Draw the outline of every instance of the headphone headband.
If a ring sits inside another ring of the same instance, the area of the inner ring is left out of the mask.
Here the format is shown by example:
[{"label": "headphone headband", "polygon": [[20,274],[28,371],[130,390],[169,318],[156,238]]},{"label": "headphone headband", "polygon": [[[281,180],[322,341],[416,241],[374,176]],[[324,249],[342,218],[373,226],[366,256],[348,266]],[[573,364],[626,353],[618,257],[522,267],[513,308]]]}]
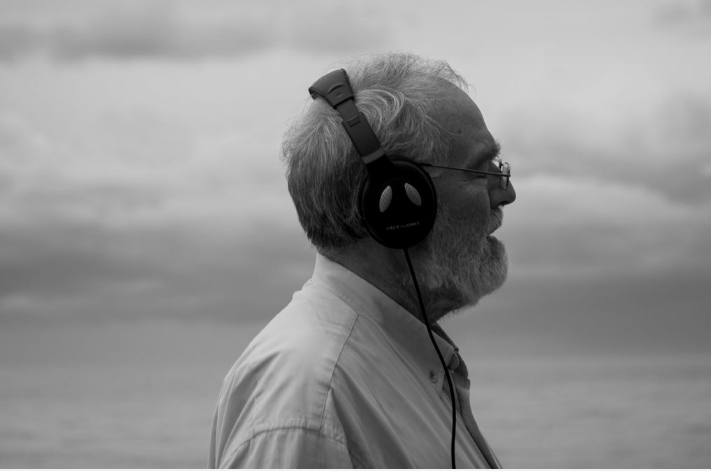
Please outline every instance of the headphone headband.
[{"label": "headphone headband", "polygon": [[313,99],[323,97],[331,107],[338,111],[342,119],[342,125],[365,163],[369,167],[377,161],[384,161],[385,153],[365,117],[355,106],[354,94],[347,75],[345,69],[339,69],[326,74],[314,83],[308,90]]}]

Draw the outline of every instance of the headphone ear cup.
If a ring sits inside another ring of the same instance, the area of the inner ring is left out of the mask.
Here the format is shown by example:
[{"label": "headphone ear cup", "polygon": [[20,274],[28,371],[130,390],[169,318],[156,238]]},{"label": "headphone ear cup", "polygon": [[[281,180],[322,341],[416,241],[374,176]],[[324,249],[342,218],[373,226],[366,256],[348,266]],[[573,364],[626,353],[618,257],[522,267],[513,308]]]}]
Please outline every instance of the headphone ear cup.
[{"label": "headphone ear cup", "polygon": [[389,248],[400,249],[411,247],[424,239],[433,227],[436,218],[437,206],[436,190],[428,173],[421,167],[415,163],[404,159],[392,158],[393,168],[384,175],[369,175],[362,185],[360,195],[361,212],[368,232],[377,242]]}]

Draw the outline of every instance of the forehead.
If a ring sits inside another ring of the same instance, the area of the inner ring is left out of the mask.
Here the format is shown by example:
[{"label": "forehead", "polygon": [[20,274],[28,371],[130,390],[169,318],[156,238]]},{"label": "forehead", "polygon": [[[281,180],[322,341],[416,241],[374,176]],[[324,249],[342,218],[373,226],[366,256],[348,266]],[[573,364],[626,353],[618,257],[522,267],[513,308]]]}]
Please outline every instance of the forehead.
[{"label": "forehead", "polygon": [[450,83],[442,84],[438,94],[438,98],[435,110],[434,117],[453,137],[453,145],[449,165],[474,168],[494,156],[493,152],[498,146],[486,125],[481,111],[467,93]]}]

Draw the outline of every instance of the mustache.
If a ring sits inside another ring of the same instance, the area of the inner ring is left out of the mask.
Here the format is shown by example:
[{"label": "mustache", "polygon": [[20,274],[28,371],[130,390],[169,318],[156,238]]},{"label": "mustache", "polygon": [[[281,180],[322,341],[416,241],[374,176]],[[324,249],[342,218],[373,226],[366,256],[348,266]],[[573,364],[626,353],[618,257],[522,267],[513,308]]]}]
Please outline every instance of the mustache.
[{"label": "mustache", "polygon": [[487,234],[490,234],[497,230],[502,225],[503,221],[503,211],[501,207],[497,207],[496,209],[492,210],[490,216],[490,220],[487,229]]}]

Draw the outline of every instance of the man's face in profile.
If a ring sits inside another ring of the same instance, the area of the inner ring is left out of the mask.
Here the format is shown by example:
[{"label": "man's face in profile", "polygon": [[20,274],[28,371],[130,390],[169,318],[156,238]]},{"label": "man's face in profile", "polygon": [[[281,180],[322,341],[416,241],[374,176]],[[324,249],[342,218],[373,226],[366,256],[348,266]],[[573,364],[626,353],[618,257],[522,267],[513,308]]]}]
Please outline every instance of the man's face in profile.
[{"label": "man's face in profile", "polygon": [[[513,201],[516,195],[511,184],[507,191],[502,188],[499,177],[457,171],[443,170],[439,176],[433,179],[438,193],[439,204],[437,218],[432,231],[417,250],[420,268],[425,288],[437,296],[446,296],[461,308],[476,304],[480,298],[498,289],[506,279],[508,262],[504,245],[491,234],[501,225],[503,214],[500,206]],[[435,118],[455,137],[449,165],[473,170],[498,171],[491,161],[498,146],[488,130],[479,109],[464,91],[448,83],[442,92],[444,96]]]}]

